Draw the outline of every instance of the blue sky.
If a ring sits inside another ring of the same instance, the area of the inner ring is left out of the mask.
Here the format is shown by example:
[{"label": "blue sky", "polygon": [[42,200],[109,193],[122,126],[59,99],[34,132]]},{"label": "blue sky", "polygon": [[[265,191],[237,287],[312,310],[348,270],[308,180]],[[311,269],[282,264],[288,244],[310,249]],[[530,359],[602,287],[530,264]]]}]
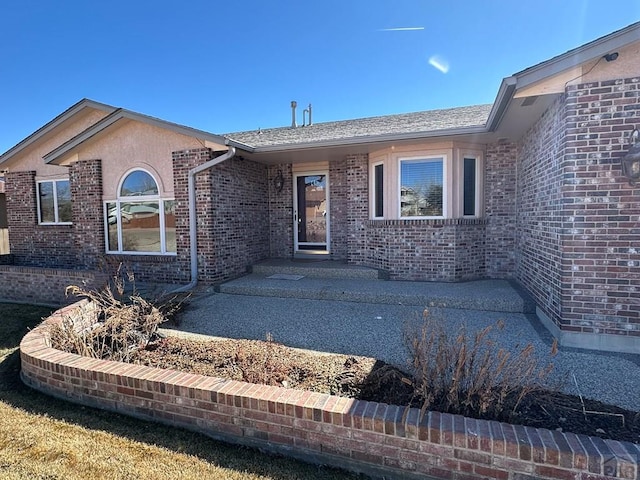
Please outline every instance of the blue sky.
[{"label": "blue sky", "polygon": [[[290,100],[297,100],[300,108],[312,102],[314,122],[318,122],[493,102],[502,78],[639,20],[640,4],[637,0],[538,0],[534,3],[497,0],[473,1],[397,0],[249,1],[218,2],[209,0],[156,1],[114,0],[103,2],[60,0],[2,0],[0,40],[0,153],[5,151],[76,102],[84,97],[216,133],[290,125]],[[410,27],[415,30],[393,30]]]}]

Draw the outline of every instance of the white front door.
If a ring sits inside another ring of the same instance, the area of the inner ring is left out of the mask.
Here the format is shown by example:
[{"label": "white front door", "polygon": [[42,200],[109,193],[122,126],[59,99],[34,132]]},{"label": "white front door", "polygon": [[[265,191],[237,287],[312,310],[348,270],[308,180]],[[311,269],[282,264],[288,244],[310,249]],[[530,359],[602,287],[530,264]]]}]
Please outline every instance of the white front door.
[{"label": "white front door", "polygon": [[325,254],[329,252],[329,210],[328,171],[314,171],[294,174],[294,253],[314,253]]}]

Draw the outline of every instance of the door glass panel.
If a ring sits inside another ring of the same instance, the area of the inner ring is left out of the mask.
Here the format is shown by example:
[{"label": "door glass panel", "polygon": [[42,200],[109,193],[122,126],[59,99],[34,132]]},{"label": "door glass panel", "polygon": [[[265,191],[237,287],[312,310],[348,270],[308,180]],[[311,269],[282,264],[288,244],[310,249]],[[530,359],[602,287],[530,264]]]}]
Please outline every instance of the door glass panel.
[{"label": "door glass panel", "polygon": [[327,224],[326,220],[327,212],[326,185],[326,175],[311,175],[307,176],[300,176],[297,180],[298,240],[299,248],[326,248],[327,234]]}]

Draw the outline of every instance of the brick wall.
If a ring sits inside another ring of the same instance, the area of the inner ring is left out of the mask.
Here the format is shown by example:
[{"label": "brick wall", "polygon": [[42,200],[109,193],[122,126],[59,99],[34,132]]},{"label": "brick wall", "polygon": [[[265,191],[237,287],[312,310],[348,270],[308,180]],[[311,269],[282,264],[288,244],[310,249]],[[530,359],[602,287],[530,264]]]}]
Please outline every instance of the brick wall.
[{"label": "brick wall", "polygon": [[212,209],[210,213],[211,225],[213,232],[213,250],[208,251],[199,246],[199,254],[212,256],[214,268],[213,274],[205,276],[204,281],[213,283],[229,279],[245,273],[250,265],[269,257],[270,243],[269,234],[270,228],[268,202],[268,170],[265,165],[235,157],[217,165],[211,171],[211,195]]},{"label": "brick wall", "polygon": [[[293,193],[292,164],[279,164],[268,166],[269,192],[269,256],[273,258],[291,258],[293,255]],[[283,178],[283,189],[279,192],[275,189],[273,181],[281,171]]]},{"label": "brick wall", "polygon": [[640,280],[640,186],[632,187],[622,175],[620,159],[629,148],[627,139],[631,131],[640,124],[640,77],[584,84],[567,88],[566,108],[567,125],[565,153],[562,165],[562,253],[561,276],[563,311],[562,317],[564,330],[587,333],[608,334],[623,337],[634,337],[636,347],[640,347],[640,303],[637,299]]},{"label": "brick wall", "polygon": [[362,264],[387,271],[391,280],[444,281],[449,282],[481,278],[485,277],[485,219],[447,219],[445,220],[369,220],[365,222],[366,242]]},{"label": "brick wall", "polygon": [[76,259],[73,226],[69,225],[38,225],[37,213],[35,171],[9,172],[6,177],[6,195],[8,215],[10,250],[12,254],[14,263],[18,265],[31,266],[74,268]]},{"label": "brick wall", "polygon": [[329,182],[330,204],[330,212],[331,258],[335,260],[347,260],[348,230],[349,192],[350,187],[347,182],[347,163],[346,159],[330,161],[329,166]]},{"label": "brick wall", "polygon": [[48,346],[46,330],[48,324],[61,321],[65,317],[82,322],[91,315],[88,304],[80,303],[57,312],[23,338],[20,347],[22,379],[30,386],[48,394],[86,405],[198,431],[217,439],[296,457],[307,461],[336,466],[379,477],[388,476],[408,478],[531,480],[596,480],[637,479],[640,474],[640,445],[527,427],[432,412],[421,415],[419,410],[316,393],[240,382],[89,358],[55,350]]},{"label": "brick wall", "polygon": [[366,223],[369,217],[368,178],[368,154],[360,154],[346,156],[346,179],[348,187],[347,201],[347,254],[348,262],[359,265],[366,265],[366,256],[367,242]]},{"label": "brick wall", "polygon": [[[336,204],[336,216],[346,217],[346,228],[347,256],[349,263],[381,269],[389,273],[390,278],[395,280],[456,281],[485,277],[485,221],[481,219],[429,220],[369,220],[368,154],[346,156],[345,163],[333,163],[333,172],[337,185],[332,185],[332,202]],[[332,237],[339,234],[332,228]],[[346,202],[346,207],[341,206]]]},{"label": "brick wall", "polygon": [[69,174],[72,210],[73,227],[72,231],[75,254],[75,264],[84,268],[93,269],[98,267],[105,251],[104,216],[104,209],[102,199],[103,190],[102,185],[102,168],[100,160],[75,161],[71,166]]},{"label": "brick wall", "polygon": [[512,143],[499,143],[487,145],[485,163],[485,175],[484,179],[486,231],[486,273],[489,278],[511,278],[515,276],[516,214],[516,174],[517,146]]},{"label": "brick wall", "polygon": [[[176,247],[177,251],[176,272],[187,282],[191,280],[190,265],[190,242],[188,176],[190,170],[212,158],[212,153],[210,149],[203,148],[176,152],[172,153],[175,201],[176,205],[175,211],[176,221]],[[197,237],[198,253],[198,279],[204,279],[213,273],[214,268],[212,254],[213,250],[212,223],[211,213],[212,208],[210,170],[206,170],[195,177],[196,199]]]},{"label": "brick wall", "polygon": [[541,118],[520,143],[518,158],[518,192],[517,207],[518,211],[517,226],[517,250],[518,254],[517,277],[520,282],[534,297],[538,305],[546,315],[559,321],[562,315],[560,279],[561,255],[562,197],[561,193],[565,119],[564,112],[564,99],[559,99]]},{"label": "brick wall", "polygon": [[68,304],[77,300],[77,298],[66,298],[65,293],[66,287],[72,285],[83,286],[87,288],[101,288],[109,280],[103,272],[44,268],[4,265],[0,264],[0,276],[2,280],[0,284],[0,300],[5,301],[35,304],[56,305]]},{"label": "brick wall", "polygon": [[543,312],[562,333],[565,344],[617,350],[636,351],[640,342],[640,304],[636,299],[640,276],[640,230],[640,188],[630,186],[621,173],[620,159],[628,149],[626,137],[640,121],[640,77],[575,85],[568,88],[565,96],[552,107],[526,136],[521,145],[519,182],[518,251],[518,278],[533,295]]}]

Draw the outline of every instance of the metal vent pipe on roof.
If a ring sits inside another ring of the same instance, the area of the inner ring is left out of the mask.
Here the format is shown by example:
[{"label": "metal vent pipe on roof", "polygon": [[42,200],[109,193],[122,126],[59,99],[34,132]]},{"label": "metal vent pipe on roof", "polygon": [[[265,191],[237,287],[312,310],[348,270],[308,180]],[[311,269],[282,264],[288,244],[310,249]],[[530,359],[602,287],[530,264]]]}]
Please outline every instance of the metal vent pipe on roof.
[{"label": "metal vent pipe on roof", "polygon": [[[308,108],[303,110],[303,126],[311,126],[312,124],[312,107],[311,102],[308,106]],[[306,122],[306,115],[308,112],[308,125]]]},{"label": "metal vent pipe on roof", "polygon": [[297,102],[295,101],[291,101],[292,117],[292,121],[291,128],[297,128],[296,116],[296,112]]}]

